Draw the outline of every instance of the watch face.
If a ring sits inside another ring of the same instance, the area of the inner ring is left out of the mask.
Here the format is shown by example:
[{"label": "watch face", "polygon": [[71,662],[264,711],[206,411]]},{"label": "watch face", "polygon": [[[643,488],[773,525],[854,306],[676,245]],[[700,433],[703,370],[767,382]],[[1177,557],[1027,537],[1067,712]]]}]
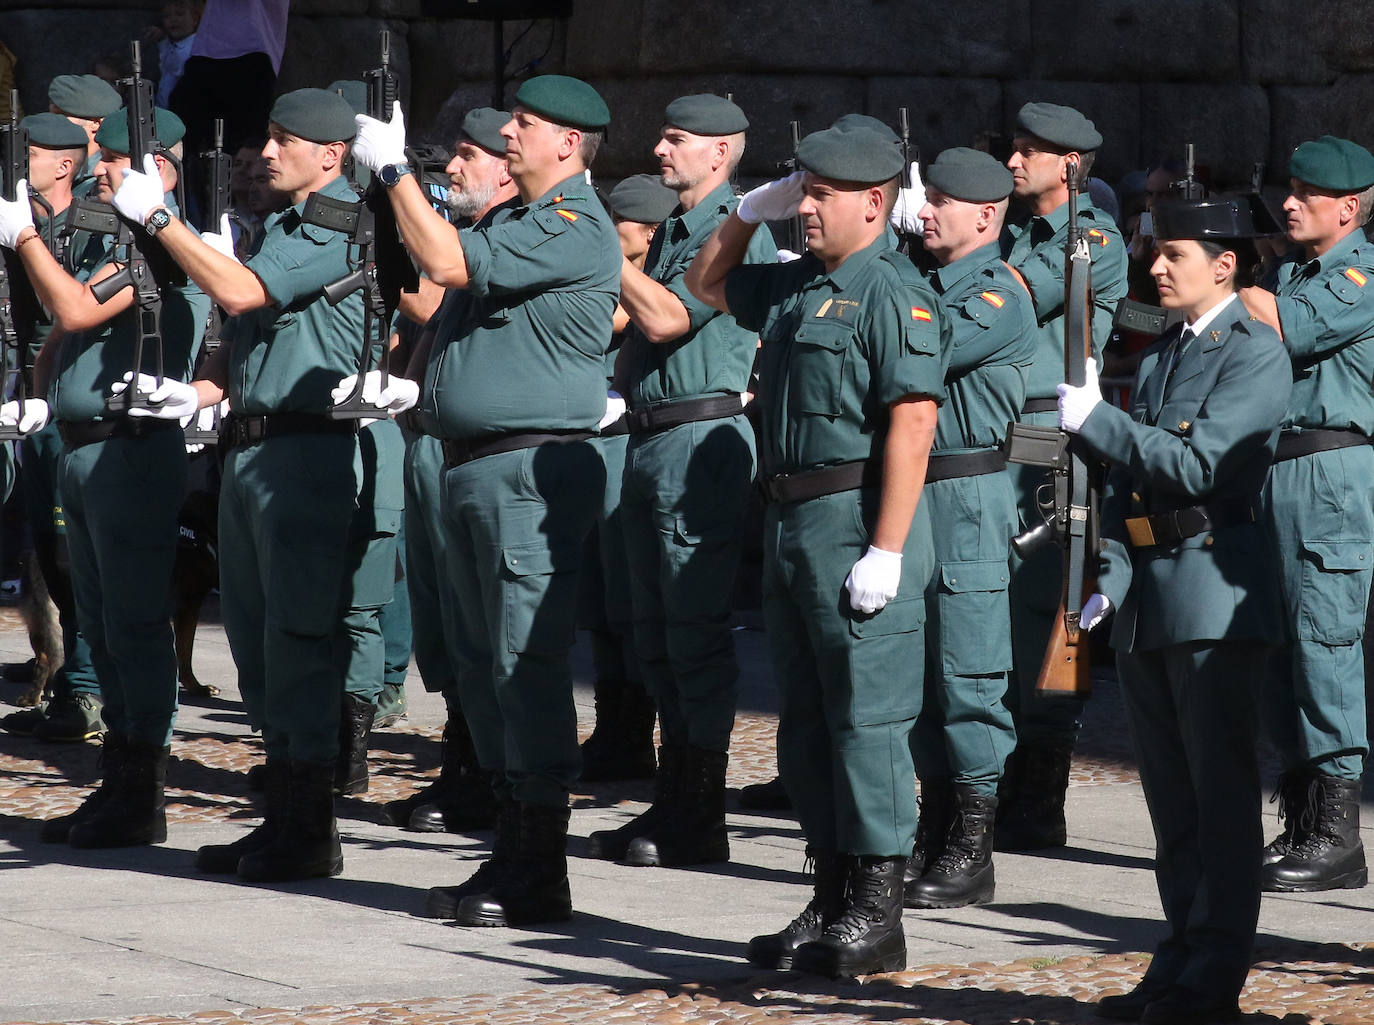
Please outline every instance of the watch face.
[{"label": "watch face", "polygon": [[380,172],[381,179],[386,186],[391,187],[397,184],[404,174],[408,173],[410,169],[407,164],[394,164],[384,166]]},{"label": "watch face", "polygon": [[170,213],[164,209],[157,210],[149,217],[148,226],[155,230],[159,230],[167,226],[170,221]]}]

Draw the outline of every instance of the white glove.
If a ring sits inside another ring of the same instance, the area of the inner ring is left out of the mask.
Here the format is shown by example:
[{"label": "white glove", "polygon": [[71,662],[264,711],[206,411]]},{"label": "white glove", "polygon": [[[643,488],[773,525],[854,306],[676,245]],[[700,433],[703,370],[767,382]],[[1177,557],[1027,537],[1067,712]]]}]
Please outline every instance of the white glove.
[{"label": "white glove", "polygon": [[870,546],[864,556],[855,563],[845,581],[852,609],[865,613],[873,613],[882,609],[897,595],[900,581],[902,554],[888,551]]},{"label": "white glove", "polygon": [[[181,420],[196,413],[200,405],[199,394],[192,385],[167,378],[158,386],[155,376],[139,373],[137,379],[136,390],[146,395],[149,407],[136,406],[129,409],[129,416],[154,417],[160,419]],[[122,382],[116,382],[111,387],[111,395],[121,395],[133,378],[132,373],[124,373]]]},{"label": "white glove", "polygon": [[607,399],[606,410],[598,425],[599,432],[618,420],[627,410],[627,401],[615,391],[609,391]]},{"label": "white glove", "polygon": [[27,435],[42,429],[48,422],[50,414],[48,403],[43,399],[30,398],[25,400],[21,411],[18,401],[14,400],[0,404],[0,425],[8,427],[17,427],[20,434]]},{"label": "white glove", "polygon": [[799,170],[785,178],[760,185],[747,193],[741,200],[735,211],[740,220],[749,224],[757,224],[766,221],[780,221],[794,216],[804,196],[803,183],[805,172]]},{"label": "white glove", "polygon": [[1085,601],[1080,614],[1080,628],[1085,632],[1089,632],[1101,623],[1113,610],[1113,604],[1108,597],[1100,593],[1094,593]]},{"label": "white glove", "polygon": [[[181,425],[183,429],[190,428],[200,431],[209,431],[215,428],[215,415],[217,407],[212,405],[203,408],[191,415],[182,418]],[[189,442],[184,446],[188,455],[198,453],[207,446],[202,442]],[[220,410],[227,409],[227,400],[219,404]]]},{"label": "white glove", "polygon": [[1061,382],[1057,387],[1060,425],[1062,429],[1071,433],[1079,432],[1086,419],[1103,400],[1098,380],[1098,374],[1095,361],[1090,358],[1087,362],[1084,385],[1078,388]]},{"label": "white glove", "polygon": [[120,185],[111,202],[121,214],[141,225],[145,224],[148,217],[153,211],[166,205],[164,187],[153,156],[145,155],[143,159],[143,172],[131,168],[125,171]]},{"label": "white glove", "polygon": [[21,199],[11,201],[0,198],[0,246],[14,250],[19,236],[25,229],[35,227],[26,179],[20,178],[16,184],[16,193]]},{"label": "white glove", "polygon": [[393,107],[392,117],[389,123],[361,114],[355,116],[357,133],[352,145],[352,154],[356,163],[365,166],[375,173],[385,166],[406,161],[405,145],[406,141],[404,120],[401,103],[397,101]]},{"label": "white glove", "polygon": [[777,262],[782,263],[789,263],[801,258],[801,254],[792,251],[787,249],[777,249]]},{"label": "white glove", "polygon": [[[393,415],[403,412],[416,404],[419,396],[418,384],[407,379],[394,376],[390,377],[386,389],[381,388],[381,370],[372,370],[366,374],[360,396],[361,400]],[[331,391],[332,403],[337,404],[349,399],[357,383],[357,374],[342,378],[339,385]]]},{"label": "white glove", "polygon": [[229,216],[227,212],[221,216],[218,232],[203,232],[200,237],[210,248],[236,262],[240,262],[235,252]]},{"label": "white glove", "polygon": [[919,164],[913,161],[910,167],[912,186],[900,188],[889,218],[891,226],[898,232],[916,235],[924,235],[924,222],[917,216],[926,203],[925,190],[919,174]]}]

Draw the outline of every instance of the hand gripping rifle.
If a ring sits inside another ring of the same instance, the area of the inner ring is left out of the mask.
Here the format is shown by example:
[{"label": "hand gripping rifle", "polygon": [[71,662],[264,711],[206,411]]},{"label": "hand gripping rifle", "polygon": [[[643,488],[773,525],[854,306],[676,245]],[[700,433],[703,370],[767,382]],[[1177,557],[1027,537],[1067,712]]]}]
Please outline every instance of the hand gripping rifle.
[{"label": "hand gripping rifle", "polygon": [[[374,176],[362,195],[361,203],[338,200],[314,192],[307,198],[302,217],[304,222],[346,234],[349,239],[351,273],[323,288],[325,299],[333,306],[360,288],[363,293],[363,346],[355,385],[350,394],[328,411],[334,419],[353,419],[379,416],[377,406],[362,399],[365,375],[372,369],[374,342],[384,390],[389,377],[386,356],[391,321],[399,303],[400,292],[418,292],[418,270],[400,239],[386,187]],[[381,66],[365,73],[368,116],[390,122],[397,93],[396,79],[389,66],[389,32],[380,32]]]},{"label": "hand gripping rifle", "polygon": [[[1011,425],[1007,447],[1009,461],[1050,468],[1054,501],[1045,522],[1011,541],[1014,549],[1023,556],[1053,539],[1063,550],[1061,597],[1049,643],[1036,685],[1037,695],[1087,698],[1091,692],[1087,638],[1079,623],[1084,596],[1093,592],[1096,560],[1099,552],[1097,469],[1083,458],[1081,443],[1060,429],[1018,423]],[[1075,162],[1068,166],[1068,234],[1066,242],[1065,296],[1065,381],[1080,388],[1085,383],[1087,360],[1092,359],[1092,313],[1091,268],[1087,239],[1077,219],[1077,198],[1081,183],[1079,165]]]},{"label": "hand gripping rifle", "polygon": [[[223,118],[215,118],[213,148],[200,154],[205,166],[205,213],[202,231],[218,232],[222,218],[228,212],[229,200],[230,157],[223,149]],[[201,345],[201,360],[220,348],[223,315],[219,305],[211,301]],[[187,444],[218,444],[220,415],[217,403],[213,408],[211,425],[205,429],[198,427],[198,419],[194,417],[184,432]]]},{"label": "hand gripping rifle", "polygon": [[[909,189],[913,186],[911,171],[912,162],[920,160],[919,148],[913,151],[910,136],[909,109],[904,106],[898,109],[899,132],[903,164],[902,183],[904,188]],[[915,237],[904,232],[900,235],[898,251],[905,255],[910,255]]]}]

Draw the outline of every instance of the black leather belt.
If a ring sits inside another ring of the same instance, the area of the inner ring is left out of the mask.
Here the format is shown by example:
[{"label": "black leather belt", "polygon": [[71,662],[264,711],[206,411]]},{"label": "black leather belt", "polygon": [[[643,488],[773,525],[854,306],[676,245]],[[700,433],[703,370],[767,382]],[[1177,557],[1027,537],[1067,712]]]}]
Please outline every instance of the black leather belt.
[{"label": "black leather belt", "polygon": [[357,434],[360,422],[356,419],[337,420],[323,414],[296,412],[280,412],[257,415],[230,414],[222,420],[220,431],[221,450],[226,452],[234,448],[281,436],[305,434]]},{"label": "black leather belt", "polygon": [[585,440],[595,436],[591,431],[569,431],[565,432],[513,432],[481,436],[470,439],[441,439],[445,468],[452,468],[482,457],[534,447],[548,443],[564,444]]},{"label": "black leather belt", "polygon": [[761,479],[759,486],[765,500],[771,503],[796,502],[865,487],[877,487],[881,482],[881,463],[864,460],[851,462],[788,474],[781,474]]},{"label": "black leather belt", "polygon": [[395,418],[399,426],[412,435],[423,435],[429,432],[425,430],[422,418],[416,409],[412,408],[401,413]]},{"label": "black leather belt", "polygon": [[623,436],[631,433],[630,427],[628,421],[628,413],[621,415],[618,419],[600,429],[599,436],[604,437]]},{"label": "black leather belt", "polygon": [[936,481],[995,473],[1006,469],[1006,457],[1000,450],[993,449],[966,453],[940,454],[932,454],[929,459],[925,480],[926,484]]},{"label": "black leather belt", "polygon": [[1215,503],[1137,517],[1128,517],[1125,521],[1132,548],[1140,548],[1173,544],[1208,531],[1255,521],[1256,517],[1253,504],[1247,500]]},{"label": "black leather belt", "polygon": [[1020,411],[1022,415],[1036,413],[1055,412],[1058,408],[1058,402],[1057,398],[1047,398],[1043,399],[1029,399],[1025,401]]},{"label": "black leather belt", "polygon": [[687,423],[725,418],[739,414],[744,410],[741,395],[733,394],[696,399],[657,403],[647,406],[628,410],[626,414],[629,431],[633,434],[652,433]]},{"label": "black leather belt", "polygon": [[69,448],[75,448],[114,438],[136,438],[167,430],[181,430],[180,421],[155,417],[131,417],[123,416],[117,419],[98,421],[57,421],[57,430],[65,446]]},{"label": "black leather belt", "polygon": [[1357,431],[1314,429],[1306,430],[1282,431],[1278,440],[1274,459],[1275,463],[1319,452],[1370,444],[1369,437]]}]

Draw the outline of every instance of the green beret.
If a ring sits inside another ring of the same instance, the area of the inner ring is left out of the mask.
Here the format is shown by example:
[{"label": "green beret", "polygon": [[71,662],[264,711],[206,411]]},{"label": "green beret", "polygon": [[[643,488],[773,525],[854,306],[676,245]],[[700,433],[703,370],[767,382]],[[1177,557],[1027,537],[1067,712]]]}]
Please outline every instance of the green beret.
[{"label": "green beret", "polygon": [[60,75],[52,79],[48,94],[50,103],[60,111],[70,116],[92,119],[107,117],[123,106],[121,95],[107,82],[94,74],[80,75]]},{"label": "green beret", "polygon": [[527,79],[517,92],[515,99],[517,104],[557,124],[597,131],[603,130],[609,125],[610,112],[602,97],[588,83],[568,76],[548,74]]},{"label": "green beret", "polygon": [[40,113],[27,116],[20,121],[20,129],[27,132],[29,144],[36,147],[47,149],[86,149],[89,140],[85,129],[60,114]]},{"label": "green beret", "polygon": [[728,99],[711,94],[697,94],[677,98],[668,105],[665,112],[664,123],[697,135],[708,136],[730,135],[745,131],[750,125],[741,108]]},{"label": "green beret", "polygon": [[1361,191],[1374,183],[1374,156],[1365,148],[1349,140],[1327,135],[1316,140],[1303,143],[1293,153],[1289,167],[1289,176],[1314,187],[1348,194]]},{"label": "green beret", "polygon": [[965,147],[957,147],[943,151],[929,167],[925,176],[926,184],[956,199],[974,203],[999,202],[1009,196],[1013,188],[1013,176],[1006,166],[988,153]]},{"label": "green beret", "polygon": [[1066,151],[1088,152],[1096,150],[1102,144],[1102,137],[1095,127],[1094,123],[1074,108],[1043,102],[1031,102],[1022,106],[1017,119],[1017,134],[1034,136]]},{"label": "green beret", "polygon": [[886,123],[875,117],[863,114],[851,113],[842,116],[831,125],[832,128],[846,130],[858,127],[865,127],[877,132],[887,138],[893,143],[900,146],[901,140],[897,133]]},{"label": "green beret", "polygon": [[[130,151],[130,138],[127,114],[122,109],[104,119],[94,138],[97,145],[116,153],[128,155]],[[163,147],[170,147],[181,141],[185,133],[185,125],[177,115],[163,108],[155,108],[154,117],[155,133],[159,144]]]},{"label": "green beret", "polygon": [[366,114],[368,98],[366,83],[358,80],[336,80],[327,87],[327,91],[332,93],[341,94],[356,114]]},{"label": "green beret", "polygon": [[799,165],[814,174],[827,179],[863,183],[883,183],[895,177],[903,170],[902,155],[889,139],[871,128],[860,126],[852,128],[830,128],[810,134],[801,141],[796,156]]},{"label": "green beret", "polygon": [[300,138],[317,143],[327,143],[352,140],[356,133],[354,109],[345,98],[336,93],[316,88],[303,88],[283,95],[276,100],[269,114],[269,121],[278,125],[287,132]]},{"label": "green beret", "polygon": [[460,137],[465,137],[473,143],[497,156],[505,157],[507,140],[500,133],[500,129],[512,119],[509,112],[488,107],[478,107],[468,111],[464,118],[460,131]]},{"label": "green beret", "polygon": [[658,174],[640,174],[625,178],[610,192],[608,199],[612,212],[623,219],[645,224],[657,224],[666,218],[679,204],[679,196],[675,191],[663,185]]}]

